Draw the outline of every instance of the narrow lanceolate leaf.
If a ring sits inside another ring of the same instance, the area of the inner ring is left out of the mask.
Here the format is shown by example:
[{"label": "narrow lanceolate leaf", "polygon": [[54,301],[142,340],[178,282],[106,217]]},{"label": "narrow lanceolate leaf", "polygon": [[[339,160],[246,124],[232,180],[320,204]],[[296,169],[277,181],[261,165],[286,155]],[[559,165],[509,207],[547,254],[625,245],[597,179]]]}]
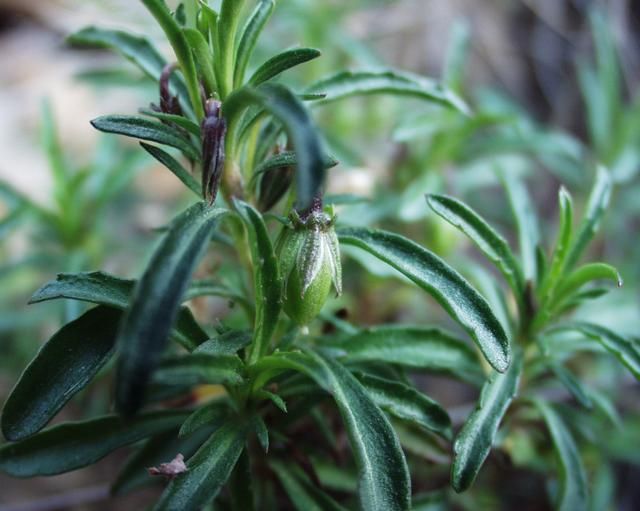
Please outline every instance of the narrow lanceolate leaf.
[{"label": "narrow lanceolate leaf", "polygon": [[468,107],[458,96],[438,83],[420,76],[392,71],[349,71],[336,74],[318,82],[307,89],[305,93],[322,93],[326,95],[318,104],[322,104],[339,100],[350,96],[373,94],[390,94],[413,97],[431,102],[438,103],[450,108],[454,108],[464,113],[468,113]]},{"label": "narrow lanceolate leaf", "polygon": [[420,427],[438,434],[446,438],[451,438],[451,422],[447,413],[438,403],[412,387],[403,383],[369,375],[357,375],[358,379],[365,388],[369,395],[378,406],[390,414],[401,419],[408,421]]},{"label": "narrow lanceolate leaf", "polygon": [[474,211],[463,203],[453,198],[441,195],[427,195],[427,202],[433,211],[467,235],[478,247],[501,271],[518,297],[523,293],[524,287],[522,272],[506,240],[499,234],[482,218]]},{"label": "narrow lanceolate leaf", "polygon": [[209,95],[214,93],[216,89],[216,78],[214,72],[214,65],[209,46],[201,32],[193,28],[184,28],[183,32],[193,51],[195,58],[195,63],[198,71],[203,80],[206,92]]},{"label": "narrow lanceolate leaf", "polygon": [[[295,152],[286,151],[272,156],[266,159],[257,166],[254,171],[252,177],[252,181],[255,181],[258,177],[281,167],[295,167],[299,163]],[[332,157],[327,155],[325,161],[324,165],[327,170],[338,165],[339,161]]]},{"label": "narrow lanceolate leaf", "polygon": [[467,420],[457,436],[453,447],[454,453],[454,460],[452,468],[452,486],[458,492],[462,492],[471,486],[490,451],[500,423],[517,391],[522,368],[522,357],[516,357],[507,372],[503,374],[493,373],[490,379],[484,386],[476,408]]},{"label": "narrow lanceolate leaf", "polygon": [[198,149],[194,146],[190,140],[174,128],[158,122],[139,117],[123,115],[110,115],[96,118],[90,122],[94,127],[100,131],[118,134],[139,139],[151,141],[170,146],[178,149],[184,153],[188,158],[195,160],[200,160],[200,155]]},{"label": "narrow lanceolate leaf", "polygon": [[201,201],[192,206],[180,215],[171,225],[165,237],[156,250],[144,274],[137,283],[118,338],[119,362],[117,367],[116,402],[118,409],[125,414],[133,414],[142,404],[144,387],[164,351],[169,332],[178,312],[181,300],[196,265],[206,249],[215,223],[226,214],[226,210],[213,208]]},{"label": "narrow lanceolate leaf", "polygon": [[483,377],[478,358],[474,350],[465,343],[448,333],[438,329],[418,327],[381,326],[362,330],[351,336],[328,341],[327,345],[336,348],[345,354],[347,360],[351,362],[382,362],[412,368],[448,372],[475,381]]},{"label": "narrow lanceolate leaf", "polygon": [[233,93],[223,106],[223,113],[229,124],[234,124],[244,109],[253,104],[262,107],[283,124],[291,141],[292,141],[298,158],[296,176],[297,207],[302,210],[310,206],[313,199],[319,192],[324,181],[325,167],[325,158],[318,132],[306,107],[289,89],[279,84],[267,83],[255,88],[245,87]]},{"label": "narrow lanceolate leaf", "polygon": [[249,61],[261,32],[272,13],[275,6],[275,0],[260,0],[260,1],[251,15],[243,29],[237,51],[234,78],[234,83],[235,87],[239,87],[243,84],[244,78]]},{"label": "narrow lanceolate leaf", "polygon": [[174,478],[167,487],[155,507],[154,511],[171,511],[175,510],[200,509],[216,496],[229,477],[244,448],[249,425],[233,421],[229,421],[214,433],[187,462],[188,471]]},{"label": "narrow lanceolate leaf", "polygon": [[[56,280],[49,282],[35,292],[29,302],[32,304],[54,299],[64,298],[84,301],[124,310],[128,305],[136,282],[132,280],[121,279],[103,272],[82,272],[80,273],[64,273],[58,274]],[[182,306],[179,311],[172,335],[176,340],[189,349],[194,348],[208,339],[208,335],[199,327],[189,309]]]},{"label": "narrow lanceolate leaf", "polygon": [[327,494],[310,481],[300,468],[294,465],[290,465],[273,459],[269,464],[296,510],[301,511],[347,511],[344,507],[339,504]]},{"label": "narrow lanceolate leaf", "polygon": [[563,280],[557,288],[553,298],[553,303],[556,304],[568,298],[570,298],[583,286],[591,281],[600,280],[610,280],[616,283],[620,288],[623,284],[622,279],[616,268],[604,263],[588,263],[576,269]]},{"label": "narrow lanceolate leaf", "polygon": [[214,429],[221,427],[227,420],[230,414],[231,408],[229,402],[225,399],[220,399],[196,409],[184,422],[180,428],[179,433],[179,437],[185,437],[190,435],[207,425]]},{"label": "narrow lanceolate leaf", "polygon": [[178,60],[183,75],[184,75],[192,107],[195,112],[198,119],[203,118],[203,107],[201,99],[197,74],[192,53],[184,34],[163,0],[141,0],[156,20],[162,29],[171,45]]},{"label": "narrow lanceolate leaf", "polygon": [[555,507],[560,511],[573,511],[583,509],[588,509],[588,491],[586,475],[579,452],[571,433],[555,410],[547,402],[536,401],[536,405],[543,417],[552,438],[559,463],[558,465],[560,482],[559,494]]},{"label": "narrow lanceolate leaf", "polygon": [[361,228],[348,228],[337,232],[341,242],[359,247],[375,256],[399,271],[435,298],[445,309],[471,336],[477,344],[487,360],[497,371],[504,372],[508,368],[510,356],[510,346],[505,332],[486,301],[464,278],[441,259],[412,241],[396,234],[384,231]]},{"label": "narrow lanceolate leaf", "polygon": [[58,331],[41,349],[25,370],[5,403],[2,415],[2,430],[5,437],[11,442],[30,436],[44,427],[75,394],[86,386],[113,354],[121,312],[104,306],[100,306],[87,312]]},{"label": "narrow lanceolate leaf", "polygon": [[[161,74],[167,63],[160,53],[153,47],[146,38],[128,33],[123,31],[109,30],[93,27],[87,27],[73,34],[67,39],[70,44],[84,46],[88,45],[111,49],[122,55],[138,67],[151,78],[156,81],[160,78]],[[171,79],[171,84],[176,90],[181,98],[188,100],[188,92],[183,82],[174,74]]]},{"label": "narrow lanceolate leaf", "polygon": [[321,54],[320,50],[309,48],[296,48],[281,53],[273,57],[260,66],[253,74],[248,82],[249,85],[256,86],[269,80],[277,76],[283,72],[289,69],[319,57]]},{"label": "narrow lanceolate leaf", "polygon": [[333,396],[346,427],[359,473],[359,483],[358,490],[361,509],[369,511],[404,511],[410,508],[410,480],[407,465],[398,439],[390,423],[355,377],[337,362],[313,353],[305,354],[297,352],[289,352],[263,358],[254,369],[261,371],[267,371],[292,369],[304,373]]},{"label": "narrow lanceolate leaf", "polygon": [[573,322],[562,325],[557,329],[568,330],[576,330],[582,333],[588,337],[600,343],[605,349],[616,357],[622,364],[626,366],[636,379],[640,380],[640,348],[630,339],[614,332],[605,327],[591,323],[585,322]]},{"label": "narrow lanceolate leaf", "polygon": [[537,259],[537,248],[540,242],[540,235],[537,217],[530,197],[523,183],[516,177],[512,173],[500,170],[499,175],[507,192],[510,205],[516,221],[519,240],[520,254],[522,261],[523,271],[525,279],[535,283],[538,276]]},{"label": "narrow lanceolate leaf", "polygon": [[235,206],[241,217],[247,229],[253,264],[256,308],[254,327],[254,334],[249,361],[253,364],[266,350],[277,325],[281,308],[282,282],[279,267],[269,235],[261,215],[257,210],[248,204],[241,201],[236,201]]},{"label": "narrow lanceolate leaf", "polygon": [[216,61],[219,65],[217,71],[217,82],[219,89],[220,98],[223,102],[233,89],[236,55],[236,38],[240,21],[240,14],[247,0],[222,0],[220,8],[220,14],[217,23],[217,34],[216,49],[219,55]]},{"label": "narrow lanceolate leaf", "polygon": [[222,334],[218,337],[209,340],[203,343],[194,350],[194,354],[202,353],[210,355],[233,355],[243,348],[249,345],[252,340],[252,336],[251,332],[243,330],[232,330]]},{"label": "narrow lanceolate leaf", "polygon": [[168,430],[177,428],[188,415],[188,412],[163,411],[147,413],[129,421],[116,416],[106,416],[88,421],[65,423],[46,429],[26,439],[0,446],[0,471],[15,477],[28,477],[54,475],[75,470],[94,463],[116,449]]},{"label": "narrow lanceolate leaf", "polygon": [[592,239],[597,231],[608,206],[612,189],[612,182],[608,172],[604,167],[598,167],[596,179],[589,198],[586,212],[576,234],[572,245],[567,256],[566,265],[567,270],[573,268],[580,258],[585,248]]},{"label": "narrow lanceolate leaf", "polygon": [[213,355],[206,353],[193,353],[186,356],[174,357],[166,359],[160,363],[154,375],[155,380],[164,384],[214,384],[239,385],[243,380],[242,374],[244,365],[239,357],[232,355]]},{"label": "narrow lanceolate leaf", "polygon": [[566,258],[570,247],[573,231],[573,209],[571,195],[562,187],[559,192],[560,222],[556,244],[551,261],[551,264],[543,279],[540,288],[539,295],[544,304],[548,301],[549,295],[553,294],[565,267]]},{"label": "narrow lanceolate leaf", "polygon": [[160,111],[153,110],[149,108],[139,108],[139,113],[147,116],[171,123],[183,129],[190,134],[198,138],[201,137],[200,126],[193,121],[181,115],[167,113]]},{"label": "narrow lanceolate leaf", "polygon": [[568,369],[559,363],[555,363],[551,365],[551,369],[558,379],[575,399],[579,403],[587,409],[592,409],[593,404],[588,391],[574,374]]},{"label": "narrow lanceolate leaf", "polygon": [[185,185],[199,197],[201,196],[201,186],[191,173],[187,170],[174,158],[170,154],[154,145],[148,144],[141,142],[140,145],[152,156],[159,162],[167,168]]}]

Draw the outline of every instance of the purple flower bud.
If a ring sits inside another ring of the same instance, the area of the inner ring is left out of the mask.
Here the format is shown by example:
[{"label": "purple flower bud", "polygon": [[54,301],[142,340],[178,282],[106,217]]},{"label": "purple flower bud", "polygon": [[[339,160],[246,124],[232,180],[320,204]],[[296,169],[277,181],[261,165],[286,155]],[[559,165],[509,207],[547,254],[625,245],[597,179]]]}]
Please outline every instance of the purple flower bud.
[{"label": "purple flower bud", "polygon": [[203,196],[213,204],[216,198],[220,179],[223,170],[225,157],[225,147],[226,121],[220,114],[221,104],[218,100],[210,99],[205,102],[205,116],[201,124],[202,148],[202,184]]},{"label": "purple flower bud", "polygon": [[182,111],[178,97],[171,94],[169,85],[171,76],[177,67],[176,62],[171,64],[168,64],[164,67],[159,80],[160,100],[160,104],[159,108],[154,105],[151,106],[155,109],[163,113],[177,115],[182,115]]}]

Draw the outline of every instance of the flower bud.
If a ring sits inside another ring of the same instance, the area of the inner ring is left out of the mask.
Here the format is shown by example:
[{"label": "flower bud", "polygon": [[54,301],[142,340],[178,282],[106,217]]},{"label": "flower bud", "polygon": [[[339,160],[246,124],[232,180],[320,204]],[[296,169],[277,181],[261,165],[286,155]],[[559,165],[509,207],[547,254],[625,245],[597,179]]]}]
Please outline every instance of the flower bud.
[{"label": "flower bud", "polygon": [[209,199],[210,204],[214,203],[216,198],[220,179],[223,171],[225,158],[225,149],[226,121],[221,115],[221,103],[214,99],[208,99],[205,104],[205,116],[201,124],[202,146],[202,185],[203,195],[205,199]]},{"label": "flower bud", "polygon": [[341,266],[338,241],[334,228],[335,218],[330,209],[326,213],[320,209],[311,212],[302,219],[294,210],[290,216],[291,224],[283,229],[276,246],[284,280],[283,297],[284,309],[291,319],[301,325],[306,325],[318,315],[328,297],[332,284],[339,296],[342,290]]}]

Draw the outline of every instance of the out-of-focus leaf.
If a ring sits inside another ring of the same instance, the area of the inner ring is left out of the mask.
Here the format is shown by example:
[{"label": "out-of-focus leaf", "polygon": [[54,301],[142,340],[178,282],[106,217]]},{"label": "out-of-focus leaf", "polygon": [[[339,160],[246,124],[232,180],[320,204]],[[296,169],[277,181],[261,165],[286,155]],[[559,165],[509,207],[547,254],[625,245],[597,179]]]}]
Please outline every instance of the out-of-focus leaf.
[{"label": "out-of-focus leaf", "polygon": [[515,176],[512,173],[500,170],[499,174],[507,193],[511,207],[516,221],[518,232],[520,252],[525,280],[536,282],[538,273],[536,251],[540,241],[540,234],[537,217],[530,197],[523,183]]},{"label": "out-of-focus leaf", "polygon": [[221,355],[233,355],[243,348],[249,345],[252,340],[252,336],[251,332],[243,330],[231,330],[220,335],[219,337],[211,339],[203,343],[194,350],[194,354],[202,353],[214,356]]},{"label": "out-of-focus leaf", "polygon": [[158,122],[139,117],[123,115],[110,115],[96,118],[91,121],[91,124],[100,131],[118,134],[139,139],[151,141],[170,146],[178,149],[191,159],[196,160],[200,160],[200,154],[198,150],[188,138],[174,128]]},{"label": "out-of-focus leaf", "polygon": [[558,363],[555,363],[550,366],[552,370],[558,379],[576,400],[579,403],[584,407],[588,409],[592,408],[593,404],[588,392],[583,385],[569,369]]},{"label": "out-of-focus leaf", "polygon": [[585,248],[592,239],[597,231],[608,206],[612,189],[612,182],[608,172],[605,168],[600,166],[597,170],[595,181],[589,198],[586,211],[577,231],[573,242],[566,259],[566,267],[569,271],[577,264]]},{"label": "out-of-focus leaf", "polygon": [[161,244],[157,248],[146,270],[136,285],[118,337],[119,354],[116,383],[116,403],[119,410],[126,414],[135,413],[142,403],[145,385],[164,351],[171,327],[177,315],[182,297],[187,288],[192,272],[207,247],[213,227],[219,219],[227,213],[225,209],[213,208],[202,201],[190,207],[174,220]]},{"label": "out-of-focus leaf", "polygon": [[479,400],[475,410],[468,418],[457,436],[453,447],[454,455],[451,477],[453,488],[458,492],[462,492],[471,486],[491,449],[500,423],[517,392],[520,377],[522,370],[522,357],[516,356],[508,371],[503,374],[493,373],[490,379],[484,386]]},{"label": "out-of-focus leaf", "polygon": [[293,465],[289,465],[279,461],[274,460],[269,463],[270,467],[276,475],[294,507],[299,511],[346,511],[346,509],[339,504],[327,494],[311,482],[299,468]]},{"label": "out-of-focus leaf", "polygon": [[504,372],[508,368],[510,356],[510,346],[505,332],[486,301],[463,277],[437,256],[410,240],[390,232],[360,228],[340,229],[338,233],[341,243],[354,245],[370,253],[402,273],[435,298],[443,307],[471,336],[477,344],[487,360],[497,371]]},{"label": "out-of-focus leaf", "polygon": [[94,463],[116,449],[179,426],[189,413],[181,411],[161,411],[147,413],[128,421],[116,416],[106,416],[86,421],[65,423],[46,429],[28,438],[0,446],[0,471],[15,477],[28,477],[53,475],[71,471]]},{"label": "out-of-focus leaf", "polygon": [[113,354],[117,330],[121,315],[120,311],[103,306],[99,306],[87,312],[77,319],[61,328],[41,349],[25,370],[5,403],[2,415],[2,430],[5,437],[12,442],[32,435],[44,427],[73,396],[88,384]]},{"label": "out-of-focus leaf", "polygon": [[559,461],[560,489],[556,505],[559,511],[573,511],[583,509],[588,509],[588,490],[586,477],[579,451],[571,434],[556,411],[548,403],[537,400],[535,404],[541,413],[551,435]]},{"label": "out-of-focus leaf", "polygon": [[336,101],[351,96],[373,94],[390,94],[413,97],[443,105],[466,113],[470,112],[467,105],[455,94],[438,83],[424,77],[393,71],[346,71],[334,75],[315,83],[304,92],[309,93],[322,93],[326,95],[318,104],[323,104]]}]

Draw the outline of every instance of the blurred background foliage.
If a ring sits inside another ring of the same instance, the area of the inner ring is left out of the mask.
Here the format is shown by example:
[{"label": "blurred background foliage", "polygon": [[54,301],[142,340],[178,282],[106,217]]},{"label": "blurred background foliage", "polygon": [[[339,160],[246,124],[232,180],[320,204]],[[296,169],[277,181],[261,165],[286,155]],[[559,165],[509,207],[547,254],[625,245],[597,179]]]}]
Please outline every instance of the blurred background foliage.
[{"label": "blurred background foliage", "polygon": [[[375,225],[401,232],[444,256],[491,298],[494,276],[465,238],[429,213],[423,197],[426,192],[447,193],[467,201],[512,240],[517,236],[506,197],[495,176],[498,169],[524,178],[541,220],[541,238],[551,247],[557,224],[557,187],[565,185],[582,211],[599,162],[609,168],[616,183],[611,204],[591,256],[617,266],[626,285],[579,307],[579,315],[640,339],[640,3],[634,0],[349,0],[280,0],[255,61],[262,61],[287,44],[320,48],[324,56],[291,73],[288,79],[300,88],[333,71],[386,65],[439,79],[468,100],[473,112],[469,117],[409,100],[376,96],[349,100],[316,113],[330,151],[341,163],[330,171],[329,193],[344,224]],[[157,29],[139,4],[130,0],[1,0],[0,5],[0,351],[0,397],[3,401],[18,373],[44,340],[80,310],[51,303],[32,310],[25,305],[33,291],[57,272],[103,269],[124,277],[134,277],[143,266],[158,227],[188,201],[175,179],[135,146],[115,137],[101,138],[87,121],[105,112],[127,113],[157,100],[155,87],[125,61],[104,51],[74,49],[64,42],[67,34],[92,23],[158,36]],[[640,437],[639,390],[608,360],[576,368],[595,387],[611,395],[622,411],[621,427],[614,436],[599,416],[583,428],[588,443],[607,436],[606,446],[596,445],[587,453],[594,482],[593,509],[638,509],[640,498],[637,486]],[[388,279],[390,271],[358,252],[343,249],[347,292],[326,307],[357,324],[446,321],[430,300],[398,279]],[[456,500],[465,509],[496,509],[495,488],[507,493],[502,502],[515,502],[541,483],[519,468],[535,468],[531,439],[513,430],[507,448],[515,464],[509,488],[499,485],[490,463],[472,491]],[[0,495],[0,505],[103,482],[102,472],[122,458],[112,456],[96,467],[72,475],[16,484]],[[429,377],[422,384],[452,410],[459,423],[468,414],[469,389]],[[227,302],[211,298],[193,305],[200,318],[234,321]],[[78,398],[77,419],[106,406],[99,393]],[[435,474],[426,466],[425,480],[447,480],[448,474]],[[428,459],[436,455],[432,446],[414,446]],[[98,505],[68,509],[110,509]],[[104,497],[98,485],[94,500]],[[360,271],[365,264],[376,276]]]}]

